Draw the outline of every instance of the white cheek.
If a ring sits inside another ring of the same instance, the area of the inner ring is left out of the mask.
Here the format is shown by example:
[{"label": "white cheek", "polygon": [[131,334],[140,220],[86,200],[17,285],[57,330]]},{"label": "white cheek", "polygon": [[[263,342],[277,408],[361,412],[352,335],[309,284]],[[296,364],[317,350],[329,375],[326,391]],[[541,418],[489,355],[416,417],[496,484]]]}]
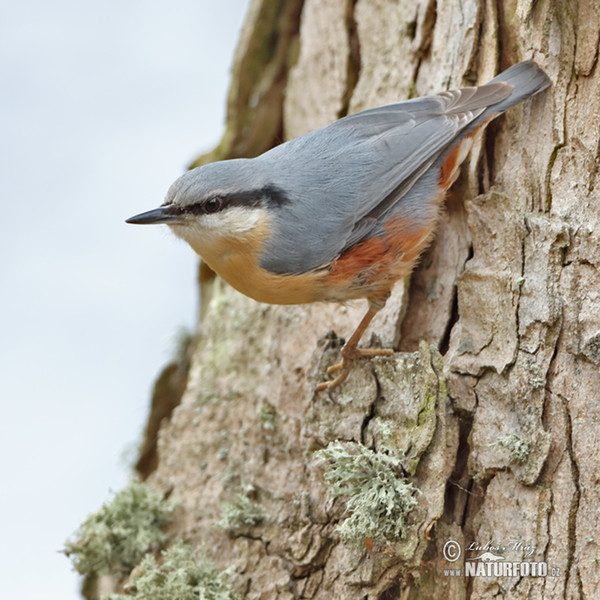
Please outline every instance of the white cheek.
[{"label": "white cheek", "polygon": [[262,210],[257,208],[231,207],[217,213],[189,217],[184,225],[175,225],[171,226],[172,231],[179,237],[183,239],[197,250],[214,244],[224,239],[239,236],[254,229],[258,224],[261,218]]},{"label": "white cheek", "polygon": [[205,215],[202,216],[200,223],[204,229],[219,235],[229,236],[243,233],[252,229],[258,224],[262,210],[254,208],[236,207],[231,207],[218,213]]}]

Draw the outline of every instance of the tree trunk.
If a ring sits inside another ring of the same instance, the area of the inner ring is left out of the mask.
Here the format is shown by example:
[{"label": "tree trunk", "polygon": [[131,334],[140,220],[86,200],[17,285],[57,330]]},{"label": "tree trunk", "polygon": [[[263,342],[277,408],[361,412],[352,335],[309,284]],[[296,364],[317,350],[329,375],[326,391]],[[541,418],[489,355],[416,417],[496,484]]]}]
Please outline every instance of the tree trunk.
[{"label": "tree trunk", "polygon": [[[436,238],[408,283],[401,283],[369,331],[399,351],[392,357],[357,362],[333,401],[313,390],[337,355],[340,336],[350,335],[366,305],[263,306],[218,283],[200,323],[188,383],[180,405],[159,432],[158,467],[149,480],[183,503],[175,534],[204,545],[216,564],[236,566],[235,585],[245,599],[526,598],[599,598],[600,474],[600,201],[597,183],[600,155],[600,71],[597,67],[600,7],[592,0],[253,0],[234,65],[227,135],[209,159],[258,154],[283,138],[291,138],[364,108],[464,85],[481,84],[518,60],[532,57],[549,73],[554,87],[497,119],[478,142],[450,193]],[[383,445],[401,453],[404,473],[420,492],[401,537],[391,543],[366,537],[362,546],[342,543],[336,527],[346,517],[346,498],[333,499],[324,479],[325,464],[313,455],[334,440],[354,441],[379,451]],[[265,519],[214,528],[226,504],[242,497],[263,507]],[[480,572],[501,562],[522,570],[486,576]],[[532,576],[522,571],[536,563],[548,575]],[[486,551],[497,560],[485,563]]]}]

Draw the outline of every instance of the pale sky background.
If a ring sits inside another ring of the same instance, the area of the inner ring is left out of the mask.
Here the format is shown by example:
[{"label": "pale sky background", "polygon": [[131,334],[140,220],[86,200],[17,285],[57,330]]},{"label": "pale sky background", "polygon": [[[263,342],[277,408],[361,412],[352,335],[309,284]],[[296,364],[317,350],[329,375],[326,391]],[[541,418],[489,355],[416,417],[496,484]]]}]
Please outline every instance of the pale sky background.
[{"label": "pale sky background", "polygon": [[196,259],[190,249],[161,227],[126,226],[123,219],[160,205],[170,184],[200,152],[215,146],[222,132],[230,65],[248,0],[25,0],[0,6],[0,199],[2,232],[0,236],[0,403],[0,457],[2,474],[0,492],[0,577],[2,598],[25,600],[74,600],[79,598],[79,578],[60,549],[82,520],[128,481],[129,469],[122,455],[138,443],[145,422],[153,380],[172,353],[178,328],[194,326],[197,301],[195,282]]}]

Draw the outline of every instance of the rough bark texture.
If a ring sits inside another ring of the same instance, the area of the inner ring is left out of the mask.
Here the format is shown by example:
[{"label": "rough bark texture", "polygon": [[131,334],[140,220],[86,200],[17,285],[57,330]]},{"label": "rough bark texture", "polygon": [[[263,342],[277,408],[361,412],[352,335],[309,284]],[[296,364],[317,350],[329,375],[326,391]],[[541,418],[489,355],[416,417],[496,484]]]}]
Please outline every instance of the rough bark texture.
[{"label": "rough bark texture", "polygon": [[[219,284],[201,322],[187,386],[181,403],[159,433],[158,467],[149,480],[183,503],[175,534],[204,545],[216,564],[236,566],[235,586],[245,599],[546,598],[600,598],[599,542],[600,538],[600,400],[600,201],[597,183],[600,157],[600,72],[598,68],[599,6],[592,0],[310,0],[291,2],[254,0],[237,55],[229,107],[230,127],[216,157],[248,155],[264,150],[283,134],[292,138],[349,112],[454,86],[482,83],[519,59],[534,57],[555,82],[551,90],[516,108],[491,125],[478,143],[450,195],[437,236],[409,282],[397,284],[393,299],[369,330],[399,350],[392,358],[358,362],[333,401],[312,392],[339,349],[339,335],[349,335],[361,316],[364,304],[277,307],[260,305]],[[375,449],[391,431],[392,445],[405,453],[404,468],[421,493],[402,540],[368,550],[345,547],[335,529],[344,514],[344,499],[331,500],[313,452],[334,440],[355,440]],[[521,561],[524,552],[508,547],[513,541],[535,546],[528,560],[547,561],[548,577],[452,577],[443,573],[482,553],[465,549],[472,542],[503,546],[506,561]],[[261,524],[228,532],[215,528],[224,503],[241,493],[263,506],[268,516]],[[455,564],[444,560],[443,547],[450,538],[462,545],[462,556]]]}]

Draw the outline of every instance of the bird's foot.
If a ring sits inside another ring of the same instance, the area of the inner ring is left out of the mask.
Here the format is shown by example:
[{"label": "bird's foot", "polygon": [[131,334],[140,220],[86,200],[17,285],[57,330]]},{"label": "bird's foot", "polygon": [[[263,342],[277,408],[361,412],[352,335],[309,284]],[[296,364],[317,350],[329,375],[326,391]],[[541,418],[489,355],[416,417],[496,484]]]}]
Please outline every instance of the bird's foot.
[{"label": "bird's foot", "polygon": [[388,348],[373,348],[365,349],[344,347],[341,351],[341,362],[332,366],[327,369],[327,374],[332,375],[338,373],[334,379],[320,383],[316,388],[317,393],[326,390],[330,391],[338,386],[345,381],[349,373],[352,361],[358,358],[370,358],[378,356],[391,356],[394,351]]}]

